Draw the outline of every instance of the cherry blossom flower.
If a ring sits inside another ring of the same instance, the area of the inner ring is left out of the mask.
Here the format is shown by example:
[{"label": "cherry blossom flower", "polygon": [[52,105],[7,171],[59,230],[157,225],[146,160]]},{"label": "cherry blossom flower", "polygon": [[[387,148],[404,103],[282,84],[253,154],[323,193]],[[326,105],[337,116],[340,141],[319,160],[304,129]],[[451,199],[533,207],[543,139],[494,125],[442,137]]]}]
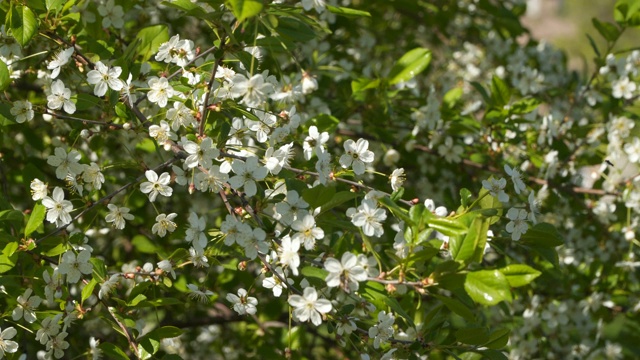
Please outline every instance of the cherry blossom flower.
[{"label": "cherry blossom flower", "polygon": [[505,165],[504,168],[505,172],[510,176],[514,185],[514,189],[516,193],[516,194],[520,194],[520,192],[522,192],[526,191],[526,186],[522,180],[522,176],[520,172],[515,168],[511,168],[509,165]]},{"label": "cherry blossom flower", "polygon": [[313,287],[306,287],[303,292],[303,296],[297,295],[291,295],[288,300],[288,303],[294,308],[293,315],[296,320],[303,322],[311,321],[314,325],[319,326],[322,322],[322,314],[326,314],[332,310],[332,306],[330,301],[326,299],[318,299],[318,295],[316,289]]},{"label": "cherry blossom flower", "polygon": [[192,246],[192,247],[189,248],[189,259],[193,264],[194,266],[199,267],[209,267],[208,260],[206,256],[204,254],[204,249],[197,249]]},{"label": "cherry blossom flower", "polygon": [[302,7],[307,11],[311,10],[313,8],[316,12],[320,14],[320,13],[324,12],[326,5],[326,1],[324,0],[301,0]]},{"label": "cherry blossom flower", "polygon": [[36,201],[40,200],[47,196],[48,193],[47,184],[36,178],[31,181],[30,186],[32,197],[33,200]]},{"label": "cherry blossom flower", "polygon": [[322,147],[329,140],[329,136],[328,132],[324,132],[320,133],[315,125],[309,126],[309,135],[305,139],[303,143],[303,152],[305,160],[310,160],[314,153],[317,147]]},{"label": "cherry blossom flower", "polygon": [[77,162],[81,159],[81,155],[76,150],[72,150],[68,153],[61,147],[56,147],[54,150],[54,155],[48,156],[47,161],[49,165],[57,167],[56,170],[56,177],[59,179],[64,180],[68,174],[76,175],[82,173],[83,169],[82,165]]},{"label": "cherry blossom flower", "polygon": [[52,70],[51,75],[50,74],[51,79],[55,79],[59,74],[62,67],[68,63],[71,57],[74,52],[74,47],[70,47],[54,55],[54,59],[47,64],[47,69]]},{"label": "cherry blossom flower", "polygon": [[195,126],[197,122],[194,116],[194,111],[183,103],[179,101],[175,101],[173,104],[173,108],[169,109],[166,114],[167,120],[171,121],[171,128],[174,132],[179,130],[181,126],[186,128],[190,126]]},{"label": "cherry blossom flower", "polygon": [[200,165],[206,168],[210,167],[212,164],[212,160],[218,157],[220,153],[219,150],[214,147],[212,139],[208,137],[202,140],[200,144],[190,141],[183,137],[181,143],[185,151],[189,154],[184,162],[184,169],[193,168]]},{"label": "cherry blossom flower", "polygon": [[198,249],[203,249],[207,244],[207,238],[204,232],[206,228],[206,221],[205,217],[198,217],[195,212],[191,212],[188,219],[190,226],[186,231],[185,237],[185,241],[192,243],[192,245]]},{"label": "cherry blossom flower", "polygon": [[50,305],[54,303],[54,297],[57,299],[61,297],[62,293],[61,289],[64,282],[64,278],[62,274],[60,274],[57,267],[53,269],[53,273],[51,275],[47,269],[43,273],[43,279],[46,284],[44,290],[47,301]]},{"label": "cherry blossom flower", "polygon": [[78,282],[83,274],[90,275],[93,270],[93,265],[89,261],[91,254],[88,250],[82,250],[76,255],[74,251],[70,250],[63,254],[61,263],[59,264],[58,269],[59,273],[66,276],[67,283],[74,283]]},{"label": "cherry blossom flower", "polygon": [[113,274],[110,278],[103,283],[101,284],[98,296],[100,300],[101,299],[105,299],[108,298],[113,291],[117,285],[122,275],[118,274]]},{"label": "cherry blossom flower", "polygon": [[168,124],[165,120],[161,120],[159,125],[151,125],[149,128],[149,135],[156,140],[159,144],[163,146],[166,151],[170,150],[171,146],[171,140],[175,141],[177,138],[176,134],[172,132]]},{"label": "cherry blossom flower", "polygon": [[233,304],[233,309],[240,315],[250,314],[251,315],[255,314],[257,310],[256,305],[257,307],[258,302],[256,298],[247,296],[247,292],[244,288],[239,288],[237,294],[237,295],[231,293],[227,294],[226,299]]},{"label": "cherry blossom flower", "polygon": [[46,344],[46,351],[45,358],[49,359],[53,357],[57,359],[64,357],[64,351],[69,347],[69,343],[64,339],[68,336],[68,332],[61,332],[54,337],[49,340]]},{"label": "cherry blossom flower", "polygon": [[173,263],[169,260],[165,259],[157,263],[158,268],[162,270],[165,274],[170,274],[173,279],[175,279],[176,275],[175,271],[173,267]]},{"label": "cherry blossom flower", "polygon": [[231,215],[227,215],[225,221],[223,221],[220,227],[220,231],[226,235],[225,237],[224,244],[231,247],[234,243],[243,244],[245,240],[250,234],[252,230],[250,226],[235,219],[235,217]]},{"label": "cherry blossom flower", "polygon": [[86,165],[82,173],[82,177],[83,181],[87,184],[88,190],[94,189],[101,190],[102,185],[105,181],[105,178],[101,171],[100,167],[96,163],[92,162],[90,165]]},{"label": "cherry blossom flower", "polygon": [[385,343],[393,336],[394,332],[393,325],[395,321],[393,314],[388,314],[384,311],[380,311],[378,314],[378,323],[373,326],[369,328],[368,333],[370,338],[374,338],[374,348],[378,349],[380,345]]},{"label": "cherry blossom flower", "polygon": [[26,121],[31,121],[34,117],[34,112],[32,108],[32,104],[27,100],[20,100],[13,102],[13,106],[10,110],[11,114],[16,117],[16,123],[23,123]]},{"label": "cherry blossom flower", "polygon": [[[268,289],[271,289],[275,297],[279,297],[282,293],[283,289],[288,287],[288,285],[293,285],[294,281],[286,276],[282,268],[278,266],[274,270],[279,276],[274,274],[270,277],[265,278],[262,282],[262,286]],[[286,279],[287,284],[283,283],[282,279]]]},{"label": "cherry blossom flower", "polygon": [[57,80],[51,84],[51,94],[47,96],[48,104],[47,102],[47,107],[53,110],[57,110],[63,108],[66,113],[70,114],[75,113],[76,109],[76,105],[70,100],[71,96],[71,90],[65,87],[64,83],[60,80]]},{"label": "cherry blossom flower", "polygon": [[124,12],[122,6],[118,5],[115,5],[114,0],[108,0],[107,2],[99,5],[97,10],[102,17],[102,28],[108,28],[112,26],[117,29],[121,29],[124,25]]},{"label": "cherry blossom flower", "polygon": [[293,235],[293,240],[304,244],[305,249],[310,250],[314,248],[316,240],[324,238],[324,231],[320,228],[316,226],[315,219],[312,215],[308,214],[302,219],[295,220],[291,225],[291,228],[298,232]]},{"label": "cherry blossom flower", "polygon": [[526,222],[528,215],[526,210],[514,208],[510,208],[507,213],[507,217],[510,221],[506,227],[506,231],[512,234],[512,239],[515,241],[519,240],[522,234],[526,233],[528,229],[528,223]]},{"label": "cherry blossom flower", "polygon": [[403,168],[396,168],[389,177],[390,179],[391,186],[393,191],[397,191],[402,185],[406,179],[405,175],[404,170]]},{"label": "cherry blossom flower", "polygon": [[31,296],[33,291],[31,288],[27,288],[23,294],[17,298],[18,305],[12,312],[12,318],[15,322],[23,318],[29,323],[32,323],[36,321],[35,309],[41,304],[42,300],[39,296]]},{"label": "cherry blossom flower", "polygon": [[125,225],[125,220],[132,220],[136,217],[129,213],[130,209],[126,207],[119,207],[113,204],[108,204],[107,206],[110,211],[105,217],[105,221],[109,223],[113,223],[114,228],[119,229],[124,229]]},{"label": "cherry blossom flower", "polygon": [[632,81],[626,76],[625,76],[617,80],[612,83],[612,96],[619,99],[622,98],[627,99],[627,100],[632,98],[637,88],[636,83]]},{"label": "cherry blossom flower", "polygon": [[104,96],[109,88],[116,91],[119,91],[123,88],[124,84],[119,78],[123,68],[117,66],[112,68],[110,68],[100,61],[95,64],[95,69],[88,72],[87,75],[87,82],[90,84],[95,85],[93,94],[99,97]]},{"label": "cherry blossom flower", "polygon": [[347,216],[351,217],[351,220],[354,225],[362,228],[365,235],[379,237],[385,232],[382,226],[382,223],[387,217],[385,210],[377,207],[376,201],[364,199],[358,209],[350,208],[347,212]]},{"label": "cherry blossom flower", "polygon": [[276,204],[274,218],[282,223],[283,225],[290,226],[294,220],[301,218],[307,213],[306,209],[309,205],[303,198],[299,196],[298,192],[294,190],[289,190],[284,201]]},{"label": "cherry blossom flower", "polygon": [[507,203],[509,200],[509,196],[505,193],[504,189],[506,185],[506,179],[502,178],[498,179],[490,178],[490,179],[482,181],[483,188],[489,191],[490,194],[498,199],[502,203]]},{"label": "cherry blossom flower", "polygon": [[344,144],[344,148],[346,153],[341,156],[339,161],[343,168],[351,167],[356,175],[362,175],[365,171],[365,163],[371,163],[374,159],[374,153],[368,149],[369,144],[367,140],[363,139],[359,139],[355,142],[349,138]]},{"label": "cherry blossom flower", "polygon": [[227,174],[221,172],[219,165],[214,165],[204,171],[200,171],[195,176],[195,185],[197,190],[204,192],[218,192],[224,188],[229,178]]},{"label": "cherry blossom flower", "polygon": [[303,70],[301,83],[302,91],[305,94],[309,94],[318,89],[318,83],[316,78],[307,72]]},{"label": "cherry blossom flower", "polygon": [[152,170],[146,170],[145,175],[148,180],[149,181],[141,183],[140,187],[141,193],[149,194],[149,201],[154,202],[158,194],[168,197],[172,196],[173,190],[168,184],[170,183],[170,177],[169,173],[165,172],[158,176],[156,172]]},{"label": "cherry blossom flower", "polygon": [[41,328],[37,332],[35,338],[37,340],[43,345],[45,344],[58,334],[60,331],[60,326],[59,322],[62,317],[62,313],[58,313],[57,315],[48,317],[41,321]]},{"label": "cherry blossom flower", "polygon": [[156,216],[156,223],[152,227],[152,232],[157,235],[161,237],[165,236],[167,232],[172,233],[177,227],[176,223],[172,221],[178,215],[175,213],[171,213],[167,215],[163,213]]},{"label": "cherry blossom flower", "polygon": [[457,163],[461,161],[461,156],[464,150],[462,146],[453,143],[453,139],[450,137],[446,137],[444,143],[438,146],[438,154],[444,158],[446,162],[453,163],[451,162]]},{"label": "cherry blossom flower", "polygon": [[187,284],[187,288],[189,289],[189,297],[194,300],[205,303],[209,302],[209,297],[214,295],[215,294],[211,291],[206,289],[200,289],[197,285],[191,284]]},{"label": "cherry blossom flower", "polygon": [[363,267],[359,265],[358,258],[353,253],[345,252],[342,256],[340,261],[332,257],[330,257],[325,260],[324,267],[329,273],[325,279],[328,287],[341,287],[345,292],[356,291],[359,287],[359,282],[367,280],[367,274]]},{"label": "cherry blossom flower", "polygon": [[179,35],[174,35],[169,41],[161,44],[155,57],[156,61],[163,61],[167,63],[173,62],[179,66],[184,67],[195,58],[195,47],[193,41],[186,39],[180,40]]},{"label": "cherry blossom flower", "polygon": [[528,199],[529,209],[528,216],[528,220],[535,224],[537,223],[536,215],[538,212],[538,205],[537,201],[535,197],[535,193],[536,192],[532,191],[529,194]]},{"label": "cherry blossom flower", "polygon": [[64,199],[64,191],[57,186],[52,193],[52,197],[46,196],[42,199],[42,203],[47,209],[46,219],[51,223],[56,223],[56,226],[59,227],[71,223],[72,219],[70,213],[73,209],[73,204],[69,201]]},{"label": "cherry blossom flower", "polygon": [[298,267],[300,264],[300,260],[298,252],[300,247],[300,242],[295,240],[291,239],[289,235],[284,235],[286,236],[282,237],[281,246],[278,253],[279,255],[279,263],[283,266],[287,267],[292,271],[293,275],[298,276]]},{"label": "cherry blossom flower", "polygon": [[264,76],[261,74],[257,74],[248,79],[248,78],[241,74],[235,74],[231,81],[232,86],[230,90],[230,94],[233,98],[242,97],[241,103],[249,107],[257,107],[266,99],[268,95],[274,91],[273,85],[265,80]]},{"label": "cherry blossom flower", "polygon": [[153,103],[156,103],[162,108],[166,107],[169,98],[173,96],[175,92],[173,88],[165,77],[157,78],[159,77],[151,77],[148,81],[148,83],[150,90],[147,95],[148,100]]},{"label": "cherry blossom flower", "polygon": [[18,343],[14,341],[10,340],[18,333],[13,327],[8,327],[0,333],[0,359],[4,357],[5,354],[17,352],[18,348]]},{"label": "cherry blossom flower", "polygon": [[265,241],[266,237],[266,233],[263,229],[259,228],[255,228],[250,232],[248,232],[247,236],[240,240],[239,245],[243,246],[245,250],[245,256],[252,260],[256,258],[259,252],[263,254],[267,253],[269,249],[269,244]]},{"label": "cherry blossom flower", "polygon": [[331,164],[331,155],[322,147],[316,147],[316,154],[318,158],[315,167],[318,173],[318,179],[321,184],[326,185],[331,176],[332,171]]},{"label": "cherry blossom flower", "polygon": [[232,164],[232,169],[236,175],[229,179],[229,183],[233,189],[239,190],[242,186],[246,195],[250,197],[255,195],[257,192],[257,188],[256,181],[261,181],[267,176],[267,169],[259,165],[258,158],[256,157],[248,157],[246,162],[239,160],[234,160]]}]

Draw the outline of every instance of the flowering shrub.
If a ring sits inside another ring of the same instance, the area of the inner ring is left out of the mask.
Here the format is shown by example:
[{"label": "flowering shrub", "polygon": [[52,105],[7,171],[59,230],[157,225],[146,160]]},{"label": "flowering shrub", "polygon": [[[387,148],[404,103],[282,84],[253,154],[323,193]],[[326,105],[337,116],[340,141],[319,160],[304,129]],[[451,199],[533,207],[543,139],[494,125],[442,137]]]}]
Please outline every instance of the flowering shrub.
[{"label": "flowering shrub", "polygon": [[596,72],[584,76],[568,71],[563,53],[530,37],[518,18],[526,11],[523,1],[365,1],[357,0],[61,1],[1,2],[0,88],[4,91],[0,108],[0,291],[0,358],[107,358],[111,359],[286,358],[438,359],[629,358],[638,353],[640,317],[636,228],[640,218],[640,134],[636,128],[640,51],[616,50],[616,42],[625,29],[640,26],[640,7],[632,0],[617,1],[614,23],[592,20],[605,48],[592,41]]}]

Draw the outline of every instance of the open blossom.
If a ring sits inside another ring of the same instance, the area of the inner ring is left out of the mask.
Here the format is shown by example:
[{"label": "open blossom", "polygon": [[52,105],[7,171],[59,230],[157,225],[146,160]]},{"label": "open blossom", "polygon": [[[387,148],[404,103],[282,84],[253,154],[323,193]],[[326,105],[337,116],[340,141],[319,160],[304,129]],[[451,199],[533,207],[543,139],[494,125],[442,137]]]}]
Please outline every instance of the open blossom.
[{"label": "open blossom", "polygon": [[74,176],[80,174],[83,170],[83,166],[77,162],[81,159],[81,155],[76,150],[72,150],[68,153],[61,147],[56,147],[54,151],[54,155],[48,156],[47,161],[49,165],[57,167],[56,170],[56,177],[59,179],[64,180],[68,174],[72,174]]},{"label": "open blossom", "polygon": [[114,204],[108,204],[107,206],[110,211],[106,216],[105,219],[106,222],[113,223],[114,228],[119,229],[124,229],[125,225],[125,220],[129,220],[129,221],[134,219],[133,215],[129,213],[130,209],[126,207],[119,207]]},{"label": "open blossom", "polygon": [[3,358],[5,353],[13,353],[17,352],[18,348],[18,343],[14,341],[10,340],[18,333],[13,327],[8,327],[0,333],[0,358]]},{"label": "open blossom", "polygon": [[314,153],[317,147],[322,147],[329,140],[329,136],[328,132],[324,132],[320,133],[315,125],[309,126],[309,135],[305,139],[303,145],[303,150],[304,156],[306,160],[310,160]]},{"label": "open blossom", "polygon": [[395,317],[391,314],[387,314],[384,310],[378,313],[378,323],[373,326],[369,328],[368,333],[370,338],[374,338],[374,348],[379,348],[381,344],[385,343],[393,336],[394,332],[393,325],[395,321]]},{"label": "open blossom", "polygon": [[188,219],[190,226],[186,231],[185,237],[185,241],[193,243],[191,244],[198,249],[204,249],[207,243],[207,239],[204,232],[206,228],[206,221],[205,217],[199,217],[195,212],[191,212]]},{"label": "open blossom", "polygon": [[322,322],[322,314],[326,314],[332,310],[332,306],[330,301],[326,299],[318,299],[318,295],[316,289],[313,287],[306,287],[303,292],[303,296],[297,295],[291,295],[288,300],[288,303],[294,308],[293,313],[294,318],[302,322],[311,321],[314,325],[319,326]]},{"label": "open blossom", "polygon": [[47,184],[36,178],[31,181],[30,186],[32,197],[33,200],[36,201],[40,200],[47,196],[48,193]]},{"label": "open blossom", "polygon": [[238,291],[237,295],[231,293],[227,294],[226,299],[233,304],[233,309],[240,315],[248,314],[252,315],[256,313],[257,309],[256,307],[258,303],[257,298],[247,296],[247,291],[241,287]]},{"label": "open blossom", "polygon": [[392,173],[389,178],[390,178],[390,181],[393,192],[394,191],[398,190],[402,185],[406,179],[405,175],[404,170],[403,168],[396,168]]},{"label": "open blossom", "polygon": [[340,261],[332,257],[327,258],[324,264],[324,268],[329,272],[325,280],[328,287],[341,287],[346,293],[359,289],[359,282],[367,280],[367,273],[363,267],[359,263],[357,256],[349,252],[345,252],[342,256]]},{"label": "open blossom", "polygon": [[314,248],[316,240],[324,238],[324,231],[320,228],[316,227],[315,219],[312,215],[308,214],[302,219],[299,219],[294,221],[291,226],[293,230],[297,231],[293,236],[293,240],[298,241],[304,245],[305,249],[310,250]]},{"label": "open blossom", "polygon": [[155,57],[156,61],[163,61],[167,63],[173,62],[179,66],[184,67],[192,60],[195,58],[195,47],[193,41],[186,39],[180,39],[178,35],[174,35],[169,41],[161,44]]},{"label": "open blossom", "polygon": [[114,3],[114,0],[108,0],[107,2],[99,5],[97,10],[102,17],[102,28],[108,28],[112,26],[117,29],[121,29],[124,25],[124,12],[123,7]]},{"label": "open blossom", "polygon": [[294,190],[291,190],[287,192],[285,200],[276,204],[274,218],[284,225],[288,226],[292,224],[294,220],[301,218],[307,213],[305,209],[310,205]]},{"label": "open blossom", "polygon": [[187,288],[189,289],[189,297],[194,300],[205,303],[209,301],[209,297],[215,294],[211,291],[206,289],[202,289],[197,286],[198,285],[191,284],[187,284]]},{"label": "open blossom", "polygon": [[184,169],[193,168],[200,165],[206,168],[211,167],[213,159],[217,158],[220,154],[219,150],[215,148],[211,138],[207,137],[198,144],[185,138],[182,139],[182,145],[185,151],[189,154],[184,162]]},{"label": "open blossom", "polygon": [[76,255],[74,251],[70,250],[63,254],[61,263],[58,268],[59,273],[67,276],[67,283],[74,283],[78,282],[83,274],[90,275],[93,270],[93,265],[89,261],[91,254],[88,250],[82,250]]},{"label": "open blossom", "polygon": [[29,323],[33,323],[36,319],[35,310],[41,304],[42,300],[39,296],[31,296],[33,291],[31,288],[27,288],[23,294],[17,298],[18,306],[12,311],[12,320],[17,321],[24,317],[25,321]]},{"label": "open blossom", "polygon": [[176,134],[172,132],[168,124],[165,120],[161,120],[159,125],[151,125],[149,128],[149,135],[156,140],[159,144],[163,146],[166,151],[170,150],[171,146],[170,140],[178,140]]},{"label": "open blossom", "polygon": [[69,114],[75,113],[76,109],[76,105],[70,100],[71,96],[71,90],[65,87],[64,83],[60,80],[57,80],[51,84],[51,94],[47,96],[48,103],[47,104],[48,108],[55,110],[62,108]]},{"label": "open blossom", "polygon": [[382,226],[382,223],[387,217],[385,210],[377,207],[376,201],[364,199],[358,209],[350,208],[347,212],[347,216],[350,216],[354,225],[362,228],[365,235],[379,237],[385,232]]},{"label": "open blossom", "polygon": [[144,182],[140,185],[140,189],[142,193],[148,193],[150,202],[154,202],[158,194],[168,197],[172,196],[173,190],[169,185],[170,180],[170,176],[167,172],[163,172],[159,177],[156,172],[152,170],[147,170],[145,173],[146,178],[150,181]]},{"label": "open blossom", "polygon": [[95,85],[94,94],[99,97],[104,96],[109,88],[116,91],[119,91],[123,88],[124,84],[119,78],[123,68],[117,66],[110,68],[101,62],[99,60],[95,65],[95,69],[88,72],[87,75],[87,82],[90,84]]},{"label": "open blossom", "polygon": [[346,153],[341,156],[339,161],[343,168],[351,167],[356,175],[362,175],[365,171],[365,163],[371,163],[374,159],[374,153],[368,149],[369,144],[367,140],[363,139],[359,139],[355,142],[349,138],[344,144],[344,148]]},{"label": "open blossom", "polygon": [[52,193],[52,197],[46,196],[42,199],[42,203],[47,209],[46,219],[51,223],[56,223],[57,227],[71,223],[72,219],[70,213],[73,209],[73,204],[69,201],[64,199],[64,191],[57,186]]},{"label": "open blossom", "polygon": [[54,79],[58,76],[62,67],[68,63],[71,57],[74,52],[74,47],[70,47],[54,55],[54,59],[47,63],[47,69],[52,70],[50,77]]},{"label": "open blossom", "polygon": [[[286,276],[282,268],[279,266],[274,269],[275,273],[270,277],[265,278],[262,282],[262,286],[268,289],[272,289],[274,296],[279,297],[282,293],[283,289],[288,287],[288,285],[293,285],[294,281]],[[287,284],[283,283],[282,279],[286,279]]]},{"label": "open blossom", "polygon": [[282,266],[286,266],[292,271],[293,275],[298,276],[298,267],[300,264],[300,260],[298,252],[300,247],[300,242],[296,240],[291,239],[290,235],[285,235],[282,239],[281,243],[281,247],[279,250],[279,262]]},{"label": "open blossom", "polygon": [[516,194],[520,194],[520,192],[522,192],[526,191],[526,186],[523,181],[521,173],[515,168],[508,167],[510,166],[505,164],[504,168],[505,172],[510,176],[514,185],[514,189],[516,192]]},{"label": "open blossom", "polygon": [[194,115],[194,111],[190,108],[186,106],[183,102],[175,101],[172,108],[167,110],[166,115],[167,120],[171,123],[171,128],[174,132],[179,130],[181,126],[186,128],[190,126],[194,126],[197,124],[196,119]]},{"label": "open blossom", "polygon": [[159,77],[151,77],[148,81],[148,83],[150,90],[147,95],[148,100],[153,103],[156,103],[162,108],[166,107],[169,98],[173,96],[175,92],[173,88],[165,77],[157,78]]},{"label": "open blossom", "polygon": [[506,185],[506,179],[502,178],[498,179],[491,178],[488,180],[483,180],[482,182],[483,188],[489,191],[490,194],[495,197],[502,203],[507,203],[509,200],[509,196],[505,193],[504,189]]},{"label": "open blossom", "polygon": [[102,185],[105,181],[105,178],[101,171],[100,167],[96,163],[92,162],[89,166],[85,165],[82,175],[83,181],[88,185],[86,185],[88,189],[92,188],[97,190],[101,189]]},{"label": "open blossom", "polygon": [[257,74],[249,78],[248,78],[241,74],[236,74],[231,81],[232,86],[230,90],[230,94],[233,98],[242,97],[241,103],[250,107],[257,107],[266,99],[268,95],[274,91],[273,85],[265,80],[264,76],[261,74]]},{"label": "open blossom", "polygon": [[256,181],[261,181],[266,177],[268,169],[259,165],[257,157],[249,157],[245,162],[238,160],[233,160],[232,167],[233,171],[236,175],[229,179],[229,183],[233,189],[239,190],[242,186],[246,195],[250,197],[255,195],[257,192],[257,188]]},{"label": "open blossom", "polygon": [[161,237],[165,236],[167,232],[173,232],[177,227],[176,223],[172,220],[177,217],[177,213],[172,213],[168,215],[164,214],[159,214],[156,218],[156,222],[153,226],[151,231]]},{"label": "open blossom", "polygon": [[27,100],[18,100],[13,103],[13,107],[9,110],[11,114],[16,117],[16,123],[23,123],[26,121],[31,121],[34,117],[34,112],[32,108],[32,104]]},{"label": "open blossom", "polygon": [[507,213],[507,217],[510,221],[506,227],[506,231],[512,234],[512,239],[516,241],[520,239],[521,235],[525,233],[528,229],[528,224],[526,221],[528,217],[527,211],[523,209],[511,208]]},{"label": "open blossom", "polygon": [[625,76],[617,80],[612,83],[612,96],[615,98],[623,98],[628,100],[632,98],[637,88],[636,83],[632,81],[626,76]]},{"label": "open blossom", "polygon": [[204,192],[218,192],[224,188],[229,178],[227,174],[221,172],[219,165],[214,165],[209,168],[203,171],[199,171],[195,176],[195,186],[197,190]]}]

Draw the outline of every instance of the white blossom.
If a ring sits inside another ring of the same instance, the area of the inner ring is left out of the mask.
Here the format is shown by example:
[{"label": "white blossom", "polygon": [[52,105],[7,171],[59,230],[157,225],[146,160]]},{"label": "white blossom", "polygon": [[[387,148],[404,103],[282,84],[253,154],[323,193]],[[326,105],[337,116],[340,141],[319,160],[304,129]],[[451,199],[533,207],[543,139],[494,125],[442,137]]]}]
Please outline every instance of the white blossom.
[{"label": "white blossom", "polygon": [[140,188],[141,192],[149,195],[149,201],[154,202],[158,194],[168,197],[172,196],[173,190],[168,184],[170,183],[170,176],[167,172],[163,172],[159,177],[156,172],[152,170],[146,170],[145,175],[148,181],[141,183]]},{"label": "white blossom", "polygon": [[345,168],[351,167],[356,175],[364,174],[365,170],[365,163],[371,163],[374,159],[374,153],[368,149],[369,144],[367,140],[363,139],[359,139],[355,142],[349,138],[343,145],[346,153],[341,156],[339,161],[342,167]]},{"label": "white blossom", "polygon": [[325,260],[324,267],[329,273],[325,279],[328,287],[339,287],[348,293],[357,290],[359,287],[359,282],[367,280],[367,274],[363,267],[359,265],[358,258],[353,253],[345,252],[342,256],[340,261],[332,257],[330,257]]},{"label": "white blossom", "polygon": [[129,220],[129,221],[134,219],[133,215],[129,213],[130,209],[126,207],[119,207],[113,204],[108,204],[107,206],[110,211],[105,217],[105,221],[109,223],[113,223],[114,228],[119,229],[124,229],[125,225],[125,220]]},{"label": "white blossom", "polygon": [[74,251],[70,250],[63,254],[61,262],[58,267],[59,274],[66,275],[67,283],[76,283],[79,281],[83,274],[90,275],[93,270],[93,266],[89,261],[92,254],[87,250],[82,250],[76,255]]},{"label": "white blossom", "polygon": [[33,291],[31,288],[27,288],[24,293],[17,298],[18,305],[12,312],[12,318],[15,322],[23,318],[29,323],[32,323],[36,321],[35,308],[36,310],[43,300],[38,296],[31,296]]},{"label": "white blossom", "polygon": [[59,227],[71,223],[72,219],[70,213],[73,209],[73,204],[69,201],[64,199],[64,191],[57,186],[52,193],[52,197],[46,196],[42,199],[42,203],[47,209],[46,219],[51,223],[55,223],[57,227]]},{"label": "white blossom", "polygon": [[294,308],[293,313],[294,318],[302,322],[306,322],[310,320],[314,325],[319,326],[322,322],[322,314],[326,314],[332,310],[332,306],[330,301],[326,299],[319,299],[316,289],[313,287],[306,287],[303,292],[302,296],[296,294],[289,297],[288,302]]},{"label": "white blossom", "polygon": [[227,294],[226,299],[233,304],[233,309],[240,315],[250,314],[251,315],[255,314],[257,310],[256,305],[257,307],[258,302],[256,298],[247,296],[247,292],[244,288],[239,288],[237,293],[237,295],[231,293]]}]

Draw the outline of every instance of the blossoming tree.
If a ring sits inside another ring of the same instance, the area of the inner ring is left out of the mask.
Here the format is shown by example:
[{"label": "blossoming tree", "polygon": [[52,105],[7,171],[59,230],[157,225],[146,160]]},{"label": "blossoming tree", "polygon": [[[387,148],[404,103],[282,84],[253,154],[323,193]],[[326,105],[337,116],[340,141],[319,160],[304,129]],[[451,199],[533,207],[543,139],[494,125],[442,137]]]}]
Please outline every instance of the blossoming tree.
[{"label": "blossoming tree", "polygon": [[15,0],[1,2],[0,106],[0,358],[107,358],[111,359],[284,358],[438,359],[629,358],[640,351],[637,224],[640,218],[640,136],[636,127],[640,52],[616,47],[622,32],[640,26],[640,6],[633,0],[617,0],[613,22],[592,20],[597,34],[588,38],[595,56],[592,75],[569,72],[563,53],[530,37],[518,19],[525,11],[524,1],[463,0],[459,1],[265,0],[141,1]]}]

